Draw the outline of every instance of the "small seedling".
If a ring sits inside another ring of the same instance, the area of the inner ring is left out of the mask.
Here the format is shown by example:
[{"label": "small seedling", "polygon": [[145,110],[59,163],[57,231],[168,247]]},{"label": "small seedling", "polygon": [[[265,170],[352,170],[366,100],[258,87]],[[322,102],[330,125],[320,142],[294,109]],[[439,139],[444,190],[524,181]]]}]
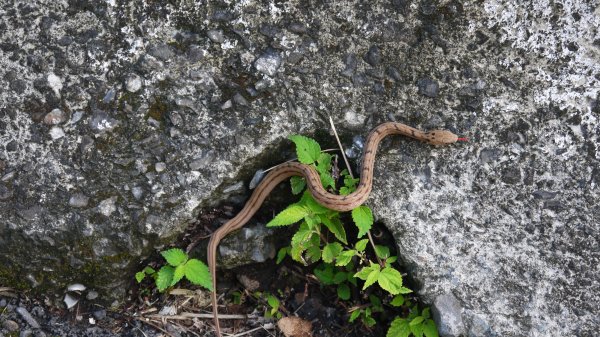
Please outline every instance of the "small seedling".
[{"label": "small seedling", "polygon": [[207,289],[212,290],[212,281],[210,273],[207,266],[199,260],[195,259],[190,259],[186,253],[182,250],[177,248],[167,250],[160,253],[166,260],[167,264],[161,267],[157,273],[152,267],[146,267],[135,275],[138,284],[147,276],[153,277],[155,283],[160,292],[166,291],[166,289],[175,285],[184,278],[196,285],[200,285]]}]

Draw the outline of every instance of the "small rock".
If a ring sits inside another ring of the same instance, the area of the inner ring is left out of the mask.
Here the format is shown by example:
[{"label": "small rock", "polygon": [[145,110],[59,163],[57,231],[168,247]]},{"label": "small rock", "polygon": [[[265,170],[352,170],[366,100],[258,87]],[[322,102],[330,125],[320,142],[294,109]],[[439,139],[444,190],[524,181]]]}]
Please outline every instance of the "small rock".
[{"label": "small rock", "polygon": [[75,284],[71,284],[67,287],[67,291],[84,291],[86,289],[85,285],[78,283],[73,283]]},{"label": "small rock", "polygon": [[79,301],[79,299],[73,295],[69,293],[67,293],[64,298],[63,300],[68,310],[69,309],[70,309],[76,305]]},{"label": "small rock", "polygon": [[516,184],[520,182],[521,180],[521,172],[519,168],[511,166],[512,167],[508,167],[503,171],[502,176],[502,181],[508,184]]},{"label": "small rock", "polygon": [[42,120],[44,124],[51,125],[56,125],[64,122],[67,120],[66,115],[62,110],[58,109],[53,109],[52,111],[45,115],[44,119]]},{"label": "small rock", "polygon": [[73,124],[77,123],[83,116],[84,112],[82,111],[75,111],[71,117],[70,123]]},{"label": "small rock", "polygon": [[16,310],[17,312],[29,325],[30,326],[35,329],[39,329],[40,327],[39,323],[38,323],[24,307],[18,307]]},{"label": "small rock", "polygon": [[116,95],[116,90],[113,88],[112,88],[108,90],[103,99],[103,101],[106,105],[107,104],[111,102],[115,99]]},{"label": "small rock", "polygon": [[10,198],[13,194],[11,190],[3,184],[0,184],[0,200],[6,200]]},{"label": "small rock", "polygon": [[77,208],[85,207],[88,205],[89,201],[89,197],[83,194],[79,193],[72,195],[69,200],[69,205],[73,207],[79,207]]},{"label": "small rock", "polygon": [[233,98],[233,102],[234,101],[236,105],[241,106],[248,106],[249,104],[247,100],[239,93],[236,93]]},{"label": "small rock", "polygon": [[163,43],[163,44],[154,45],[149,48],[149,54],[163,61],[167,61],[171,59],[174,55],[174,54],[171,49],[168,45]]},{"label": "small rock", "polygon": [[138,186],[134,186],[131,191],[133,195],[136,200],[140,200],[142,198],[143,194],[143,190],[142,188]]},{"label": "small rock", "polygon": [[230,109],[233,106],[232,101],[233,100],[227,100],[226,102],[221,105],[221,109],[224,110]]},{"label": "small rock", "polygon": [[118,121],[110,116],[104,111],[96,110],[90,119],[89,124],[91,129],[97,132],[111,131],[118,125]]},{"label": "small rock", "polygon": [[433,319],[438,323],[438,332],[441,337],[453,337],[463,335],[465,335],[466,331],[462,318],[462,308],[459,301],[451,294],[443,294],[435,298],[432,310]]},{"label": "small rock", "polygon": [[27,329],[28,330],[24,330],[20,332],[19,337],[31,337],[33,336],[33,332],[31,330]]},{"label": "small rock", "polygon": [[86,298],[86,299],[90,300],[94,300],[94,299],[98,298],[99,294],[97,291],[91,290],[87,293]]},{"label": "small rock", "polygon": [[163,172],[166,168],[166,164],[163,162],[159,162],[155,164],[155,171],[158,172]]},{"label": "small rock", "polygon": [[101,310],[94,311],[93,314],[94,318],[95,318],[99,321],[105,319],[107,317],[107,313],[105,309],[99,309]]},{"label": "small rock", "polygon": [[299,34],[303,34],[307,32],[308,31],[307,27],[304,23],[298,22],[293,22],[288,26],[288,30],[289,30],[294,33]]},{"label": "small rock", "polygon": [[418,91],[419,93],[428,97],[434,98],[438,96],[439,90],[439,84],[435,81],[429,78],[422,78],[424,79],[419,79],[417,83],[418,87]]},{"label": "small rock", "polygon": [[19,330],[19,324],[16,322],[12,320],[7,319],[2,323],[2,327],[8,331],[9,332],[14,332]]},{"label": "small rock", "polygon": [[545,200],[554,199],[558,193],[559,192],[553,192],[541,190],[536,190],[538,191],[535,191],[531,194],[535,197],[533,198]]},{"label": "small rock", "polygon": [[141,77],[135,74],[130,74],[127,78],[125,82],[125,86],[127,91],[132,93],[136,92],[141,89],[142,85],[142,81]]},{"label": "small rock", "polygon": [[109,216],[114,212],[116,211],[116,205],[115,205],[117,198],[116,196],[112,197],[104,200],[100,202],[97,208],[99,213],[100,213],[108,217]]},{"label": "small rock", "polygon": [[260,169],[258,169],[255,173],[252,179],[249,184],[249,189],[254,189],[262,180],[265,175],[265,174],[264,170]]},{"label": "small rock", "polygon": [[222,30],[218,29],[220,30],[209,30],[207,33],[208,38],[212,41],[220,44],[224,42],[225,40],[225,38]]},{"label": "small rock", "polygon": [[47,80],[48,84],[52,89],[56,95],[56,96],[60,97],[60,90],[61,90],[63,86],[61,78],[54,74],[55,73],[51,73],[47,76]]},{"label": "small rock", "polygon": [[49,132],[50,135],[53,140],[59,139],[65,136],[65,133],[63,129],[59,127],[55,126],[51,128]]},{"label": "small rock", "polygon": [[372,66],[377,66],[381,61],[381,54],[379,48],[374,45],[369,48],[368,52],[364,55],[364,58],[365,62],[366,62]]},{"label": "small rock", "polygon": [[254,65],[257,70],[262,73],[269,76],[274,76],[281,65],[282,61],[281,57],[278,53],[274,52],[266,52],[254,61]]}]

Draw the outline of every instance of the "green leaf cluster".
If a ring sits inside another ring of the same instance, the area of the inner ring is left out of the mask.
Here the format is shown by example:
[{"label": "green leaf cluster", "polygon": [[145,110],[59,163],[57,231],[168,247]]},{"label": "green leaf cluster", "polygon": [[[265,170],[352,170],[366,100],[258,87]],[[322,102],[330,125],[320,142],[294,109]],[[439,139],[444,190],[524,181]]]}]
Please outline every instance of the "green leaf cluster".
[{"label": "green leaf cluster", "polygon": [[160,292],[166,291],[166,289],[175,285],[184,278],[188,280],[193,284],[202,286],[212,291],[212,279],[207,266],[199,260],[195,259],[190,259],[184,251],[178,248],[174,248],[161,252],[161,254],[168,264],[161,267],[157,272],[149,266],[135,275],[138,284],[144,279],[146,275],[153,277],[156,285]]},{"label": "green leaf cluster", "polygon": [[385,337],[407,337],[411,336],[420,337],[439,337],[438,331],[434,321],[431,317],[429,308],[425,308],[420,314],[417,308],[413,307],[410,312],[409,316],[405,318],[396,318],[391,324]]},{"label": "green leaf cluster", "polygon": [[[410,301],[403,296],[412,291],[403,286],[402,274],[391,265],[398,259],[392,255],[389,247],[371,242],[372,251],[367,252],[370,239],[364,237],[372,228],[374,221],[373,213],[369,207],[363,205],[351,210],[351,218],[357,232],[357,240],[353,245],[348,239],[345,226],[340,213],[326,208],[319,204],[306,189],[306,180],[301,177],[291,177],[290,182],[292,193],[301,196],[299,201],[290,205],[274,217],[266,226],[271,227],[287,226],[298,223],[298,228],[292,238],[290,245],[280,249],[277,254],[277,263],[281,263],[286,256],[304,264],[319,263],[312,271],[323,286],[335,287],[338,298],[343,301],[351,301],[357,305],[351,308],[349,322],[359,320],[369,328],[377,323],[376,318],[385,311],[384,306],[399,307],[412,313],[407,317],[399,317],[394,320],[388,331],[388,337],[409,335],[431,337],[438,335],[427,308],[420,314]],[[321,146],[312,139],[298,135],[288,137],[295,143],[298,160],[303,164],[312,165],[319,175],[323,188],[334,194],[348,195],[356,191],[360,179],[352,178],[347,170],[339,171],[331,165],[337,161],[330,154],[321,152]],[[278,314],[279,302],[276,297],[266,297],[270,309],[267,315],[272,316]],[[390,294],[383,300],[374,294],[369,288],[375,285]],[[364,304],[358,296],[359,293],[368,294],[369,302]],[[374,253],[378,261],[373,261],[367,256]]]}]

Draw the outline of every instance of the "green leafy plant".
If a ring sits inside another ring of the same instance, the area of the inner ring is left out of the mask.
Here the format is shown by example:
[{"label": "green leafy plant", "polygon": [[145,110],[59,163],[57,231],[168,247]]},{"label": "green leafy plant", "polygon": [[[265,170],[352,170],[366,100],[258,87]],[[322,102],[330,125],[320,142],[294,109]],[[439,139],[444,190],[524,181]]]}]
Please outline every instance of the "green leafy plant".
[{"label": "green leafy plant", "polygon": [[[372,243],[370,232],[374,221],[372,210],[367,206],[359,206],[351,211],[351,218],[357,233],[356,242],[351,244],[346,232],[341,213],[327,208],[319,204],[306,189],[306,183],[303,177],[292,177],[290,181],[292,193],[301,196],[299,201],[290,205],[274,217],[266,226],[271,227],[287,226],[298,223],[298,228],[291,240],[290,245],[279,249],[277,256],[277,264],[287,256],[306,265],[319,262],[313,272],[322,285],[335,287],[338,298],[343,301],[351,300],[353,291],[362,292],[375,285],[390,295],[383,300],[371,292],[368,302],[351,307],[349,321],[353,322],[359,319],[367,327],[373,327],[377,322],[373,315],[384,311],[384,306],[401,307],[411,312],[407,317],[396,317],[389,328],[387,336],[398,336],[437,337],[438,333],[434,322],[430,319],[429,308],[419,312],[417,307],[403,297],[412,291],[403,286],[402,274],[392,265],[397,261],[397,256],[391,256],[389,247]],[[295,143],[298,160],[302,163],[313,166],[319,174],[323,187],[333,193],[348,195],[356,190],[359,179],[353,178],[347,170],[333,170],[331,154],[321,152],[321,146],[314,140],[304,136],[294,135],[288,138]],[[279,302],[269,301],[272,313],[278,312]],[[373,252],[366,253],[370,242]],[[369,258],[375,253],[376,261]]]},{"label": "green leafy plant", "polygon": [[166,291],[164,290],[175,285],[184,278],[188,280],[193,284],[202,286],[212,291],[212,281],[210,273],[207,266],[199,260],[195,259],[190,259],[184,251],[178,248],[173,248],[160,253],[166,259],[167,264],[163,266],[157,271],[150,267],[146,267],[134,276],[139,284],[147,275],[154,279],[156,285],[160,292]]}]

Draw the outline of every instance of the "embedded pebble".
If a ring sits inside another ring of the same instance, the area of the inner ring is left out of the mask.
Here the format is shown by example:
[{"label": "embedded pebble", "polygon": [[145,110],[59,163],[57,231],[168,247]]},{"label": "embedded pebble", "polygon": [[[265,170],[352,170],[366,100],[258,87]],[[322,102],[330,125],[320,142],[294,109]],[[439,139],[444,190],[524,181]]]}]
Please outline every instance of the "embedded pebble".
[{"label": "embedded pebble", "polygon": [[55,73],[50,73],[47,77],[47,82],[50,87],[59,98],[60,96],[60,92],[63,86],[61,78],[54,74]]},{"label": "embedded pebble", "polygon": [[116,92],[114,88],[112,88],[108,90],[103,99],[103,102],[108,104],[114,100],[116,96]]},{"label": "embedded pebble", "polygon": [[116,211],[116,205],[115,205],[117,198],[116,196],[112,197],[104,200],[100,202],[97,208],[100,213],[108,217],[109,216],[114,212]]},{"label": "embedded pebble", "polygon": [[372,66],[377,66],[381,61],[381,56],[380,49],[376,46],[374,45],[369,48],[368,52],[364,55],[364,58],[365,62],[366,62]]},{"label": "embedded pebble", "polygon": [[249,104],[247,100],[239,93],[236,93],[233,98],[233,102],[234,101],[236,105],[241,106],[248,106]]},{"label": "embedded pebble", "polygon": [[155,164],[155,171],[158,172],[163,172],[166,168],[166,164],[163,162],[159,162]]},{"label": "embedded pebble", "polygon": [[66,115],[62,110],[58,109],[53,109],[52,111],[46,114],[43,120],[43,123],[49,125],[56,125],[64,122],[67,120]]},{"label": "embedded pebble", "polygon": [[282,58],[278,53],[274,52],[268,52],[263,54],[255,60],[254,65],[257,70],[262,73],[269,76],[274,76],[277,72],[282,63]]},{"label": "embedded pebble", "polygon": [[221,105],[221,109],[224,110],[230,109],[233,105],[232,100],[227,100],[226,102]]},{"label": "embedded pebble", "polygon": [[13,196],[12,190],[11,190],[3,184],[0,184],[0,200],[4,200],[8,199]]},{"label": "embedded pebble", "polygon": [[12,320],[6,320],[2,322],[2,327],[8,331],[9,332],[14,332],[19,330],[19,324],[16,322]]},{"label": "embedded pebble", "polygon": [[417,83],[418,87],[418,91],[419,93],[428,97],[434,98],[438,96],[439,90],[439,86],[438,82],[433,80],[429,78],[421,78],[423,79],[419,79]]},{"label": "embedded pebble", "polygon": [[91,129],[98,132],[111,131],[118,125],[118,121],[110,116],[105,112],[100,110],[96,110],[89,121],[89,125]]},{"label": "embedded pebble", "polygon": [[434,301],[432,308],[432,315],[438,326],[439,336],[456,336],[465,335],[466,331],[462,316],[462,307],[459,301],[450,293],[447,294],[439,295]]},{"label": "embedded pebble", "polygon": [[59,139],[65,136],[65,133],[63,129],[59,127],[55,126],[51,128],[49,132],[50,135],[53,140]]},{"label": "embedded pebble", "polygon": [[17,307],[16,311],[32,328],[38,329],[41,327],[38,323],[24,307]]},{"label": "embedded pebble", "polygon": [[125,82],[125,86],[126,90],[132,93],[134,93],[140,90],[142,86],[142,81],[141,77],[135,74],[130,74],[132,75],[128,76]]},{"label": "embedded pebble", "polygon": [[77,194],[72,195],[69,200],[69,205],[73,207],[79,207],[77,208],[85,207],[88,205],[89,201],[89,197],[81,193],[77,193]]},{"label": "embedded pebble", "polygon": [[210,40],[216,43],[223,43],[225,40],[225,38],[222,30],[218,29],[220,30],[210,30],[207,32],[207,36],[208,36]]}]

